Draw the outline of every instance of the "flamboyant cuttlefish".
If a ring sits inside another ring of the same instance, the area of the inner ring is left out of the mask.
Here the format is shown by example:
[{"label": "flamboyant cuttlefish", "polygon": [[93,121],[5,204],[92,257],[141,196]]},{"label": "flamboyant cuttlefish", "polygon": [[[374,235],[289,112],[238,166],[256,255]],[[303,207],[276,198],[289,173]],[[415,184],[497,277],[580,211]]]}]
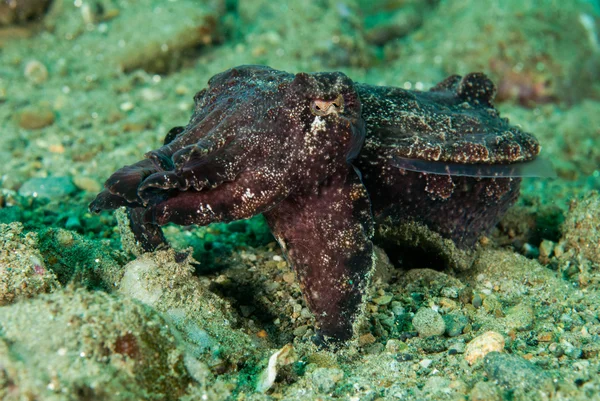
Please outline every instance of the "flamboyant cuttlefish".
[{"label": "flamboyant cuttlefish", "polygon": [[479,235],[492,227],[518,196],[521,177],[534,172],[540,147],[536,138],[507,123],[492,105],[496,86],[482,73],[450,77],[426,92],[355,83],[341,72],[292,74],[262,66],[240,66],[211,77],[206,88],[196,94],[194,112],[187,126],[174,128],[167,134],[162,147],[146,154],[145,159],[115,172],[90,207],[93,212],[127,206],[131,228],[144,249],[150,251],[166,243],[160,227],[168,223],[186,225],[233,221],[263,213],[271,230],[296,273],[309,308],[316,317],[320,338],[340,340],[350,339],[374,262],[372,239],[375,225],[384,220],[387,224],[418,223],[464,247],[473,245]]}]

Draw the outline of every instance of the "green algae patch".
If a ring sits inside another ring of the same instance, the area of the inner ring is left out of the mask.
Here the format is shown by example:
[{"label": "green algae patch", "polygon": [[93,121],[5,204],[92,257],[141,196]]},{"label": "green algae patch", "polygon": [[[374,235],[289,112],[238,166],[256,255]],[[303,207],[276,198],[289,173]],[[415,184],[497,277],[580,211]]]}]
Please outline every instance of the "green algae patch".
[{"label": "green algae patch", "polygon": [[173,225],[167,226],[165,230],[165,235],[172,246],[176,248],[193,247],[193,258],[198,261],[197,272],[203,272],[228,267],[232,257],[241,251],[266,245],[274,240],[263,216],[259,215],[247,220],[236,221],[229,223],[215,223],[201,227],[195,227],[193,231],[185,230]]},{"label": "green algae patch", "polygon": [[111,290],[119,281],[122,275],[122,267],[128,259],[122,252],[116,252],[107,245],[86,238],[75,232],[58,228],[46,228],[39,231],[39,248],[46,264],[56,275],[59,281],[63,285],[73,282],[90,289],[98,289]]}]

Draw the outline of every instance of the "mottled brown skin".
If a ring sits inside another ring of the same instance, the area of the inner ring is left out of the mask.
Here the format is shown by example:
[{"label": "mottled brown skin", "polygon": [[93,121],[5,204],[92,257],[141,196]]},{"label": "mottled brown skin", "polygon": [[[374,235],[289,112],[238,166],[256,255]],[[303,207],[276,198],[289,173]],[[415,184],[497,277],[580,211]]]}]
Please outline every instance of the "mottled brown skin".
[{"label": "mottled brown skin", "polygon": [[113,173],[90,208],[95,212],[127,206],[134,235],[148,252],[166,244],[160,226],[170,223],[185,225],[232,221],[263,213],[274,235],[295,270],[308,305],[318,321],[319,338],[345,340],[351,337],[373,265],[373,225],[381,219],[398,223],[417,221],[464,246],[472,245],[477,236],[489,229],[518,196],[519,179],[464,177],[417,172],[398,167],[399,158],[420,159],[426,162],[501,165],[534,159],[540,149],[534,137],[508,125],[493,108],[494,85],[481,73],[447,79],[427,93],[357,84],[341,73],[291,74],[259,66],[241,66],[212,77],[207,88],[196,94],[194,113],[188,126],[175,128],[167,134],[163,148],[147,153],[146,159]]},{"label": "mottled brown skin", "polygon": [[463,77],[451,76],[427,92],[409,91],[397,88],[357,84],[366,127],[366,142],[355,163],[363,175],[363,181],[371,197],[373,212],[378,221],[386,220],[394,224],[410,221],[420,222],[447,238],[451,238],[460,246],[472,246],[479,236],[493,226],[518,197],[521,178],[516,177],[500,178],[480,178],[475,171],[473,177],[463,176],[437,175],[405,170],[397,167],[395,160],[399,157],[424,160],[433,163],[491,164],[498,165],[533,160],[539,152],[539,144],[533,136],[509,125],[508,120],[500,118],[492,103],[496,87],[482,74],[474,73]]}]

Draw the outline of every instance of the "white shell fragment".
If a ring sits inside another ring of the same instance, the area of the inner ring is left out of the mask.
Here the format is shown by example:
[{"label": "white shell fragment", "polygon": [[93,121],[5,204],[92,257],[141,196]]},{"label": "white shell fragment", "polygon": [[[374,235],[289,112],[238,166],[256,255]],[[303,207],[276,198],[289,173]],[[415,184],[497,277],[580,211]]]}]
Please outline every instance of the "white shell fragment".
[{"label": "white shell fragment", "polygon": [[267,367],[260,375],[257,382],[256,389],[257,392],[265,393],[270,389],[275,381],[277,374],[277,369],[278,367],[287,365],[295,361],[295,353],[292,344],[287,344],[276,352],[270,356]]},{"label": "white shell fragment", "polygon": [[479,360],[485,357],[489,353],[494,351],[501,352],[503,351],[505,343],[504,337],[499,333],[492,331],[488,331],[476,337],[467,344],[464,357],[470,365],[472,365]]}]

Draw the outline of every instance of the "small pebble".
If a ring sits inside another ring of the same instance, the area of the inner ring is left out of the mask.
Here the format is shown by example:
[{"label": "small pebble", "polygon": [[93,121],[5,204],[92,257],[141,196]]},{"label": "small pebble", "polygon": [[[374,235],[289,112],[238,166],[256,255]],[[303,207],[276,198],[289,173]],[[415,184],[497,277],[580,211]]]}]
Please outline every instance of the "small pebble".
[{"label": "small pebble", "polygon": [[475,294],[473,297],[472,301],[472,305],[477,309],[481,307],[483,303],[482,297],[479,294]]},{"label": "small pebble", "polygon": [[476,337],[468,343],[465,349],[465,360],[471,365],[483,358],[489,353],[494,351],[499,352],[503,352],[505,341],[502,335],[496,332],[488,331],[479,336]]},{"label": "small pebble", "polygon": [[127,111],[131,111],[135,107],[133,103],[129,101],[127,101],[122,103],[121,103],[120,107],[119,105],[120,110],[125,112]]},{"label": "small pebble", "polygon": [[366,345],[374,343],[376,340],[376,338],[370,332],[359,337],[358,342],[359,340],[359,345],[362,347]]},{"label": "small pebble", "polygon": [[530,305],[521,303],[514,307],[509,309],[505,318],[505,320],[507,327],[521,331],[530,330],[533,328],[534,318],[534,310]]},{"label": "small pebble", "polygon": [[56,239],[58,243],[61,247],[69,247],[73,245],[74,244],[74,240],[73,235],[71,232],[64,230],[59,230],[56,235]]},{"label": "small pebble", "polygon": [[293,283],[295,280],[295,274],[292,272],[285,272],[282,277],[285,282],[288,283]]},{"label": "small pebble", "polygon": [[466,346],[464,342],[460,341],[455,343],[454,343],[448,348],[448,352],[454,354],[462,354],[465,352]]},{"label": "small pebble", "polygon": [[439,305],[441,310],[448,311],[452,311],[458,308],[459,307],[457,302],[449,298],[443,297],[439,299]]},{"label": "small pebble", "polygon": [[419,364],[421,367],[426,369],[427,368],[431,365],[433,361],[430,359],[424,359],[420,361]]},{"label": "small pebble", "polygon": [[256,334],[257,337],[262,338],[266,338],[268,337],[268,333],[263,329],[263,330],[258,331]]},{"label": "small pebble", "polygon": [[298,327],[294,329],[293,334],[298,337],[300,337],[304,335],[308,330],[311,327],[308,325],[301,325],[303,326],[298,326]]},{"label": "small pebble", "polygon": [[332,392],[335,388],[338,382],[343,379],[344,373],[341,369],[335,368],[318,368],[313,371],[311,375],[312,381],[313,386],[321,393],[328,393]]},{"label": "small pebble", "polygon": [[175,87],[175,93],[178,95],[187,95],[189,92],[189,88],[184,85],[180,84]]},{"label": "small pebble", "polygon": [[540,342],[548,342],[552,341],[553,337],[552,333],[550,332],[543,332],[539,334],[538,333],[537,340]]},{"label": "small pebble", "polygon": [[566,355],[573,359],[578,359],[582,357],[583,353],[582,349],[578,347],[577,347],[566,348],[565,353]]},{"label": "small pebble", "polygon": [[483,299],[482,305],[485,310],[489,313],[491,314],[495,314],[502,313],[502,304],[496,296],[490,294]]},{"label": "small pebble", "polygon": [[443,317],[446,327],[446,334],[451,337],[455,337],[461,335],[464,329],[468,323],[468,318],[460,313],[450,313]]},{"label": "small pebble", "polygon": [[414,328],[418,332],[420,337],[440,336],[445,333],[446,327],[444,320],[440,314],[432,309],[423,307],[418,310],[412,321]]},{"label": "small pebble", "polygon": [[391,308],[394,315],[398,316],[402,315],[406,312],[405,309],[400,302],[396,301],[392,301],[391,304]]},{"label": "small pebble", "polygon": [[379,305],[386,305],[390,303],[393,297],[391,296],[393,295],[386,294],[372,300],[374,302]]},{"label": "small pebble", "polygon": [[397,339],[391,339],[389,340],[388,340],[385,347],[388,352],[393,353],[397,353],[402,351],[406,351],[409,347],[405,343]]},{"label": "small pebble", "polygon": [[441,292],[441,295],[445,297],[453,299],[457,299],[459,295],[459,291],[457,288],[451,287],[444,287]]},{"label": "small pebble", "polygon": [[55,120],[55,114],[51,110],[43,108],[29,108],[22,111],[18,114],[18,125],[22,128],[31,130],[44,128],[53,124]]},{"label": "small pebble", "polygon": [[440,376],[430,376],[426,381],[423,387],[423,393],[428,395],[430,399],[438,399],[443,397],[449,392],[451,383],[450,379]]},{"label": "small pebble", "polygon": [[140,92],[142,98],[146,101],[156,101],[162,99],[164,96],[162,92],[158,90],[151,88],[143,88]]},{"label": "small pebble", "polygon": [[77,190],[71,178],[65,176],[59,177],[49,176],[51,177],[39,178],[31,178],[22,185],[18,191],[19,195],[26,197],[45,198],[53,200],[59,199],[70,195],[77,191]]},{"label": "small pebble", "polygon": [[379,354],[383,351],[385,347],[383,344],[379,343],[375,343],[369,345],[364,348],[365,353],[370,355]]},{"label": "small pebble", "polygon": [[25,66],[24,71],[24,75],[27,80],[32,83],[37,85],[42,83],[46,81],[48,77],[48,70],[44,64],[37,60],[30,60]]},{"label": "small pebble", "polygon": [[540,245],[539,252],[540,250],[540,258],[546,261],[551,257],[554,252],[554,249],[556,245],[554,242],[547,240],[543,240]]},{"label": "small pebble", "polygon": [[475,384],[469,395],[469,400],[474,401],[502,401],[502,395],[500,390],[494,383],[481,381]]},{"label": "small pebble", "polygon": [[242,316],[247,318],[248,317],[253,313],[256,308],[254,306],[242,305],[240,307],[240,311],[242,314]]},{"label": "small pebble", "polygon": [[551,343],[548,349],[552,354],[553,355],[558,358],[564,355],[565,353],[564,349],[560,344],[556,343]]}]

